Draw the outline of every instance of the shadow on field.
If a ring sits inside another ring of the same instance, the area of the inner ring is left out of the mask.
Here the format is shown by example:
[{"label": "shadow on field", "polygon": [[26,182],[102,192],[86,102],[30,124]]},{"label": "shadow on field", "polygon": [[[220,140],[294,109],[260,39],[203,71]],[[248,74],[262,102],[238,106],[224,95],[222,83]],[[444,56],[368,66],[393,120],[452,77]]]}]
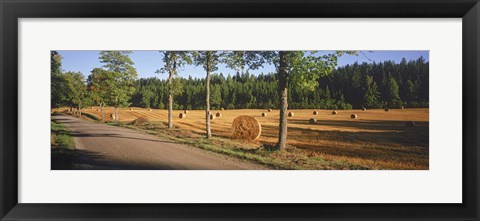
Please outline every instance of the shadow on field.
[{"label": "shadow on field", "polygon": [[[415,127],[405,127],[403,121],[345,121],[319,120],[314,124],[310,124],[308,120],[289,120],[288,135],[301,142],[300,144],[295,144],[298,148],[335,156],[360,158],[365,160],[384,161],[407,162],[413,161],[426,162],[428,167],[429,147],[429,129],[428,122],[418,122]],[[262,133],[262,136],[273,137],[277,136],[278,127],[265,125],[266,131],[273,131],[269,133]],[[295,124],[300,125],[324,125],[329,127],[328,130],[295,127]],[[342,128],[353,129],[358,129],[359,131],[349,131],[341,130]],[[375,131],[361,131],[362,130],[377,130]],[[312,132],[315,138],[312,141]],[[334,129],[338,126],[338,130]]]},{"label": "shadow on field", "polygon": [[289,122],[293,124],[310,125],[319,125],[336,127],[353,128],[357,129],[376,130],[414,130],[420,128],[424,129],[429,126],[429,122],[415,122],[416,127],[405,127],[405,121],[385,121],[361,120],[361,119],[353,121],[326,120],[317,120],[317,122],[313,124],[309,123],[309,120],[305,120],[289,119]]}]

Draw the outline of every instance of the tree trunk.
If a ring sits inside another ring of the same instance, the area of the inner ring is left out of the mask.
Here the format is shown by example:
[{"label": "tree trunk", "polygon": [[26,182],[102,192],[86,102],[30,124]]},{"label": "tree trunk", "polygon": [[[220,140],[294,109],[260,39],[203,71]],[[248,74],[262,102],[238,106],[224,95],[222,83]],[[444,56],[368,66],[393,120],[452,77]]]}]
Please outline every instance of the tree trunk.
[{"label": "tree trunk", "polygon": [[209,101],[210,95],[210,58],[207,54],[207,65],[206,88],[206,127],[207,139],[210,139],[212,135],[211,135],[210,116],[210,99]]},{"label": "tree trunk", "polygon": [[173,128],[173,105],[172,84],[173,73],[171,72],[170,71],[170,75],[168,80],[169,88],[168,106],[168,127],[169,129]]},{"label": "tree trunk", "polygon": [[102,122],[106,121],[105,120],[104,107],[103,103],[100,103],[101,117]]},{"label": "tree trunk", "polygon": [[115,116],[114,119],[117,124],[118,122],[119,117],[118,114],[118,108],[119,107],[115,106],[115,111],[114,112]]},{"label": "tree trunk", "polygon": [[81,108],[79,103],[78,108],[78,117],[81,117]]},{"label": "tree trunk", "polygon": [[115,123],[118,123],[119,116],[118,115],[118,94],[115,98],[115,104],[114,115],[115,113],[114,119]]},{"label": "tree trunk", "polygon": [[288,75],[286,67],[287,59],[286,52],[280,51],[279,53],[280,59],[279,74],[279,86],[280,108],[280,118],[279,129],[278,142],[275,147],[280,150],[286,148],[287,138],[287,120],[288,98]]}]

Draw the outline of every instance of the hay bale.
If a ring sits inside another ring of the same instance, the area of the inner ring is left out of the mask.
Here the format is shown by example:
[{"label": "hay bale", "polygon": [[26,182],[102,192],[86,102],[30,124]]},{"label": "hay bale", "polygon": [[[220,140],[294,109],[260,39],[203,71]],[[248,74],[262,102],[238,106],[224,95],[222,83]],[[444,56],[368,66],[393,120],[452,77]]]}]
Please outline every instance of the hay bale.
[{"label": "hay bale", "polygon": [[226,109],[222,108],[220,109],[223,111]]},{"label": "hay bale", "polygon": [[184,112],[186,115],[189,111],[188,110],[184,110]]},{"label": "hay bale", "polygon": [[352,114],[351,117],[352,119],[356,119],[358,116],[356,114]]},{"label": "hay bale", "polygon": [[153,110],[150,108],[147,110],[150,112]]},{"label": "hay bale", "polygon": [[210,120],[214,120],[216,118],[215,115],[211,114],[210,115]]},{"label": "hay bale", "polygon": [[337,111],[332,111],[332,115],[336,115],[337,113]]},{"label": "hay bale", "polygon": [[186,114],[184,113],[180,113],[179,116],[179,118],[185,118],[186,116]]},{"label": "hay bale", "polygon": [[294,115],[294,113],[293,112],[289,112],[288,115],[288,117],[293,117]]},{"label": "hay bale", "polygon": [[93,105],[92,107],[89,108],[92,109],[93,109]]},{"label": "hay bale", "polygon": [[313,111],[313,115],[318,115],[318,111]]},{"label": "hay bale", "polygon": [[366,111],[367,109],[366,108],[362,108],[362,111]]},{"label": "hay bale", "polygon": [[405,122],[405,127],[415,127],[416,125],[414,121],[409,121]]},{"label": "hay bale", "polygon": [[310,118],[309,122],[310,124],[314,124],[318,121],[316,119],[312,118]]},{"label": "hay bale", "polygon": [[385,110],[384,108],[385,112],[389,112],[389,108],[385,108]]},{"label": "hay bale", "polygon": [[257,139],[261,134],[261,126],[260,122],[253,117],[245,115],[241,115],[234,119],[233,123],[232,124],[232,133],[233,131],[232,137],[235,139],[248,140],[252,141]]},{"label": "hay bale", "polygon": [[100,109],[96,109],[97,112],[102,111]]},{"label": "hay bale", "polygon": [[268,112],[271,112],[272,110],[273,109],[268,109]]},{"label": "hay bale", "polygon": [[405,109],[405,107],[403,106],[401,106],[401,109]]},{"label": "hay bale", "polygon": [[115,119],[115,115],[116,114],[112,113],[111,112],[110,117],[113,121]]},{"label": "hay bale", "polygon": [[267,115],[267,114],[263,112],[262,115],[262,117],[266,117]]},{"label": "hay bale", "polygon": [[133,108],[129,108],[130,111],[133,111]]},{"label": "hay bale", "polygon": [[216,115],[216,117],[221,117],[223,115],[219,112],[217,112]]},{"label": "hay bale", "polygon": [[132,122],[133,125],[136,126],[140,126],[146,124],[148,121],[148,119],[144,117],[140,117],[138,118],[133,121]]}]

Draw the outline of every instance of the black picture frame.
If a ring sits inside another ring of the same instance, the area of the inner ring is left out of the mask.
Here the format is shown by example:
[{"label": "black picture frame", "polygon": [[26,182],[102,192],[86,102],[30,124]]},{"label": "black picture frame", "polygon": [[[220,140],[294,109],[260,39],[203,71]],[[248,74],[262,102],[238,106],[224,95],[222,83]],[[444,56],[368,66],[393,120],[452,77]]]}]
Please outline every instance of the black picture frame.
[{"label": "black picture frame", "polygon": [[[104,219],[117,220],[212,220],[308,220],[479,220],[479,142],[478,138],[479,108],[479,56],[480,6],[477,0],[288,0],[141,0],[96,1],[92,0],[0,0],[1,29],[0,46],[1,55],[0,94],[0,142],[1,146],[0,179],[0,210],[1,220],[100,220]],[[415,18],[443,18],[448,17],[462,18],[463,58],[462,89],[463,99],[463,204],[457,204],[24,204],[18,203],[18,91],[18,18],[73,18],[75,17],[95,18],[176,17],[211,17],[215,18],[238,17],[258,17],[262,18],[293,17],[324,17]]]}]

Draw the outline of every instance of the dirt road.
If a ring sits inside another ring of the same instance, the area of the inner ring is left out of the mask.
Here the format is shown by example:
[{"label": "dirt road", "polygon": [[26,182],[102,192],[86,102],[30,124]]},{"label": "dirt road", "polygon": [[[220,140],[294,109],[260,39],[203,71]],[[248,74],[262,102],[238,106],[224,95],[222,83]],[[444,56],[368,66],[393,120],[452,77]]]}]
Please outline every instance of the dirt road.
[{"label": "dirt road", "polygon": [[167,141],[155,136],[129,129],[89,122],[80,119],[65,115],[56,115],[51,117],[55,122],[63,124],[70,132],[74,139],[76,147],[73,156],[74,169],[82,169],[113,170],[117,169],[130,170],[134,169],[181,170],[209,170],[213,169],[228,170],[259,169],[266,169],[259,165],[242,161],[181,144]]}]

